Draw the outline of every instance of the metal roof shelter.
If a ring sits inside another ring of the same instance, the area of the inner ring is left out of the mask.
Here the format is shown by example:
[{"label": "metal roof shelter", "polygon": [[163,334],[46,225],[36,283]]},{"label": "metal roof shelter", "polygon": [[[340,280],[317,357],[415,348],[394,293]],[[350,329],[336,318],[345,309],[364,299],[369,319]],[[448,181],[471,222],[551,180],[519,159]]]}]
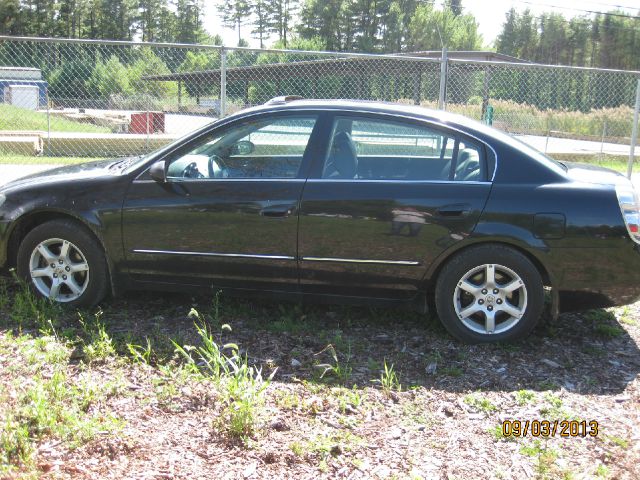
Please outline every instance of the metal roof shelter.
[{"label": "metal roof shelter", "polygon": [[[245,82],[245,103],[248,103],[248,82],[271,81],[279,83],[291,78],[310,79],[315,93],[317,89],[317,81],[323,77],[334,76],[350,76],[363,79],[373,75],[405,76],[410,75],[414,80],[414,103],[419,104],[421,100],[421,74],[439,72],[442,51],[423,51],[392,55],[370,55],[366,54],[343,56],[336,52],[330,58],[297,61],[289,56],[287,62],[259,64],[244,66],[226,67],[224,78],[226,82]],[[187,81],[197,84],[220,85],[223,78],[221,68],[194,72],[178,72],[167,74],[143,76],[143,80],[156,81],[177,81],[180,95],[182,82]],[[529,63],[518,58],[490,51],[453,51],[446,54],[449,60],[484,61],[520,63]],[[324,54],[322,52],[303,52],[304,56]]]}]

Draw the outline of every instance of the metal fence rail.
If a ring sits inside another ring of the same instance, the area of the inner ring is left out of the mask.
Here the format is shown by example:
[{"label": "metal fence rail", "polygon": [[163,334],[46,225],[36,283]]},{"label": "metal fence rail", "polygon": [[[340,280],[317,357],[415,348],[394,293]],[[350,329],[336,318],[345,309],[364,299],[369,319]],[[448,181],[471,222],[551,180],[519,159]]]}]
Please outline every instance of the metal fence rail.
[{"label": "metal fence rail", "polygon": [[516,63],[459,60],[448,57],[445,49],[440,59],[401,55],[381,55],[241,48],[200,45],[12,37],[0,36],[0,157],[20,158],[39,155],[54,157],[107,157],[146,153],[203,124],[278,95],[299,95],[309,98],[361,99],[399,102],[449,110],[485,122],[513,134],[522,135],[525,140],[554,157],[606,162],[613,157],[633,157],[634,124],[637,138],[637,97],[640,93],[640,72]]}]

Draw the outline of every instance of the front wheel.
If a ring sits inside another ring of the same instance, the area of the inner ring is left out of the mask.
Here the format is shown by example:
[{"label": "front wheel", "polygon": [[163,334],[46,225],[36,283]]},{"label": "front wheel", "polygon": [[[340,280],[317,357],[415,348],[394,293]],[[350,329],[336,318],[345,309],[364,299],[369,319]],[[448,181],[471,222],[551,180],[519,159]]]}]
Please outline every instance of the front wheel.
[{"label": "front wheel", "polygon": [[527,335],[535,326],[542,312],[544,301],[544,289],[542,279],[537,269],[527,257],[511,248],[498,245],[485,245],[467,249],[456,256],[446,264],[439,276],[436,287],[435,298],[438,315],[445,328],[456,338],[469,343],[482,343],[517,340]]},{"label": "front wheel", "polygon": [[37,226],[26,235],[19,247],[17,262],[17,274],[34,289],[36,293],[53,301],[73,307],[93,306],[105,297],[108,289],[108,273],[104,253],[94,236],[83,226],[75,222],[64,220],[55,220]]}]

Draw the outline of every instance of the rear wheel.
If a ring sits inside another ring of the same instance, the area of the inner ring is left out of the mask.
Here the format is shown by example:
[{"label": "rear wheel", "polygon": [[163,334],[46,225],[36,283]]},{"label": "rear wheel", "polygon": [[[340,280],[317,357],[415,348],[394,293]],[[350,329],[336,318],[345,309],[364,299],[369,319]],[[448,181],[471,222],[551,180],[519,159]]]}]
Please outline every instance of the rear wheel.
[{"label": "rear wheel", "polygon": [[544,292],[542,279],[537,269],[528,258],[511,248],[498,245],[485,245],[467,249],[456,256],[442,269],[436,287],[436,304],[438,315],[445,328],[456,338],[469,343],[481,343],[516,340],[526,336],[535,326],[542,312],[544,301]]},{"label": "rear wheel", "polygon": [[18,275],[22,278],[34,289],[36,293],[53,301],[75,307],[94,305],[105,297],[108,289],[108,273],[105,256],[95,237],[83,226],[75,222],[64,220],[55,220],[37,226],[25,236],[18,250],[17,267]]}]

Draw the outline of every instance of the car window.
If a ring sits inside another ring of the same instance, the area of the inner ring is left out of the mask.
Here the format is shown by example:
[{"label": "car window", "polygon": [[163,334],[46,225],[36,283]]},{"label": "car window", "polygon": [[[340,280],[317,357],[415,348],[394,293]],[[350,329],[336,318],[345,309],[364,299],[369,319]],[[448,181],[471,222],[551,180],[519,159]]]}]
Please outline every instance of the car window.
[{"label": "car window", "polygon": [[180,153],[170,160],[167,175],[171,179],[194,179],[259,178],[272,179],[297,177],[307,145],[317,118],[316,116],[296,116],[287,118],[279,117],[248,121],[235,126],[221,133],[206,136],[185,152]]},{"label": "car window", "polygon": [[322,179],[337,179],[429,181],[477,181],[485,178],[484,155],[482,147],[455,134],[423,126],[393,121],[353,117],[337,117],[334,123],[327,155],[322,173]]}]

